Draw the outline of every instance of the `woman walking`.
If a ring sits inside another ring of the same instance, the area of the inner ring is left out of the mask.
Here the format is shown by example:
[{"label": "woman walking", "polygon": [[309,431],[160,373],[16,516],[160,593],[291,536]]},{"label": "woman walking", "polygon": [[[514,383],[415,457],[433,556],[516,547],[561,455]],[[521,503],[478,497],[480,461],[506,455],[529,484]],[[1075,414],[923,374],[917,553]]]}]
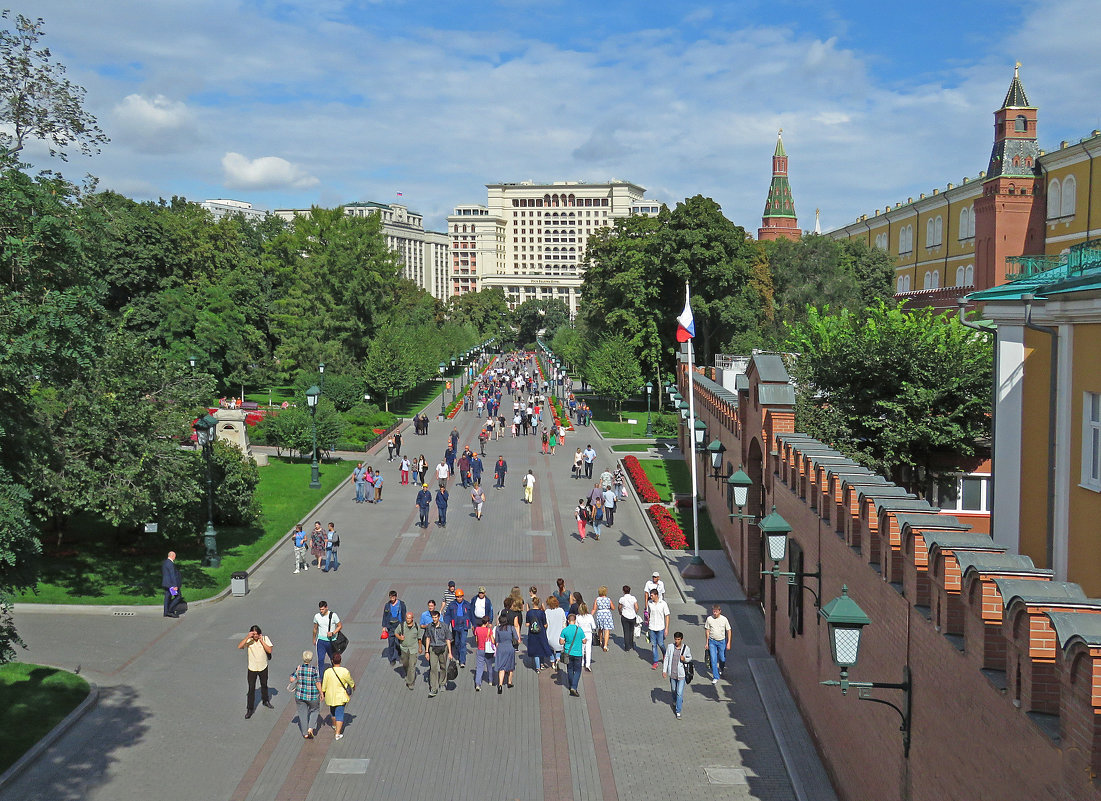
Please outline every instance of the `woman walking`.
[{"label": "woman walking", "polygon": [[317,667],[311,664],[315,656],[311,649],[302,652],[302,662],[290,676],[290,683],[296,700],[299,727],[304,739],[313,739],[315,732],[316,720],[319,710],[322,685]]},{"label": "woman walking", "polygon": [[570,603],[570,593],[567,592],[565,588],[565,580],[561,578],[556,579],[557,590],[554,594],[558,601],[558,605],[564,610],[567,609]]},{"label": "woman walking", "polygon": [[479,692],[484,674],[488,681],[492,686],[493,680],[494,666],[496,647],[494,633],[488,617],[484,617],[479,620],[479,624],[474,633],[476,645],[476,659],[474,681],[475,690]]},{"label": "woman walking", "polygon": [[577,448],[573,457],[573,462],[572,473],[574,480],[583,477],[583,470],[582,466],[583,462],[583,455],[581,449]]},{"label": "woman walking", "polygon": [[557,426],[552,426],[548,439],[548,442],[550,455],[554,455],[556,447],[558,443]]},{"label": "woman walking", "polygon": [[604,518],[603,500],[598,499],[590,502],[589,514],[593,524],[594,534],[594,540],[599,541]]},{"label": "woman walking", "polygon": [[557,671],[562,652],[562,645],[559,640],[566,623],[566,611],[560,605],[558,597],[553,594],[546,599],[546,608],[544,612],[546,619],[547,640],[554,652],[553,659],[553,667]]},{"label": "woman walking", "polygon": [[598,640],[603,650],[607,653],[610,633],[614,626],[613,605],[607,594],[609,589],[605,586],[601,586],[598,590],[598,596],[595,601],[594,608],[596,626],[599,633]]},{"label": "woman walking", "polygon": [[623,594],[618,601],[625,651],[632,651],[634,647],[634,637],[636,625],[640,625],[638,618],[638,601],[631,593],[630,585],[623,585]]},{"label": "woman walking", "polygon": [[330,721],[335,733],[335,740],[343,739],[344,711],[355,684],[349,671],[341,665],[342,656],[337,651],[331,654],[332,666],[327,669],[321,683],[321,690],[326,704],[330,709]]},{"label": "woman walking", "polygon": [[544,430],[541,435],[541,442],[542,452],[545,456],[548,454],[549,444],[549,436],[546,430]]},{"label": "woman walking", "polygon": [[476,519],[481,520],[482,516],[482,512],[485,500],[485,495],[484,491],[480,486],[480,482],[475,481],[471,492],[472,502],[474,506]]},{"label": "woman walking", "polygon": [[575,519],[580,540],[584,543],[586,537],[587,529],[588,511],[584,499],[578,499],[578,504],[575,510]]},{"label": "woman walking", "polygon": [[508,680],[507,685],[510,689],[514,686],[512,682],[516,661],[516,648],[519,643],[519,638],[515,627],[506,612],[502,612],[499,618],[499,625],[494,633],[496,645],[496,666],[498,673],[498,694],[503,693],[503,688],[506,684],[505,679],[507,674]]},{"label": "woman walking", "polygon": [[584,602],[578,604],[576,619],[577,626],[581,628],[586,638],[584,646],[582,663],[585,669],[591,672],[592,652],[594,633],[597,627],[595,619]]},{"label": "woman walking", "polygon": [[533,597],[531,607],[524,618],[527,625],[526,643],[528,652],[533,661],[533,668],[537,672],[549,666],[554,659],[554,652],[549,643],[547,635],[548,622],[539,597]]},{"label": "woman walking", "polygon": [[310,536],[310,546],[311,554],[314,558],[314,564],[320,568],[325,551],[326,535],[322,529],[320,521],[317,521]]},{"label": "woman walking", "polygon": [[408,485],[409,483],[411,463],[408,456],[402,456],[400,464],[400,481],[401,485]]}]

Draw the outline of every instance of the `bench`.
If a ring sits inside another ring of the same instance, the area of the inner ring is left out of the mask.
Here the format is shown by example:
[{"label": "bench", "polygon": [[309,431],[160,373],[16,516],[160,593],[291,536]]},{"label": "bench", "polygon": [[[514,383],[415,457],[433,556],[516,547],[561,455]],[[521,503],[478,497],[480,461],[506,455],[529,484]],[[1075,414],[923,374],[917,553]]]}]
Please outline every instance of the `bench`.
[{"label": "bench", "polygon": [[246,402],[241,403],[239,407],[241,410],[248,411],[258,411],[260,407],[258,402],[244,401]]}]

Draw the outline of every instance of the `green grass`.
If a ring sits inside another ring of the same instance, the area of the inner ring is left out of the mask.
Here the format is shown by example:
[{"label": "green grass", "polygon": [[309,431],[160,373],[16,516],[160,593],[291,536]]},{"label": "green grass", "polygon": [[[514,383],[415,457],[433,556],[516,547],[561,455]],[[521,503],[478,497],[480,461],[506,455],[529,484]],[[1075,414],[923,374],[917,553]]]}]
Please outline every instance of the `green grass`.
[{"label": "green grass", "polygon": [[640,459],[640,464],[644,472],[654,485],[660,497],[663,502],[671,502],[673,493],[686,494],[691,493],[691,478],[689,468],[685,462],[678,460],[646,459]]},{"label": "green grass", "polygon": [[89,684],[80,676],[54,668],[24,663],[11,663],[0,667],[0,774],[9,767],[84,700],[89,691]]},{"label": "green grass", "polygon": [[[720,550],[721,546],[709,515],[706,510],[701,510],[698,517],[698,523],[700,539],[700,550]],[[674,509],[670,512],[684,532],[689,544],[687,550],[692,551],[694,547],[692,536],[692,518],[691,509]]]},{"label": "green grass", "polygon": [[245,400],[258,403],[262,406],[267,406],[269,403],[269,397],[271,403],[277,406],[285,402],[292,403],[296,402],[293,386],[276,386],[270,388],[270,396],[268,389],[245,393]]},{"label": "green grass", "polygon": [[645,442],[631,443],[624,443],[611,446],[611,450],[615,452],[644,452],[658,444],[652,439]]},{"label": "green grass", "polygon": [[351,472],[346,463],[323,463],[320,468],[321,490],[310,490],[308,486],[310,469],[308,461],[271,457],[269,465],[260,468],[260,482],[257,493],[263,513],[260,526],[217,529],[218,549],[223,561],[217,569],[200,567],[203,552],[198,531],[195,541],[187,543],[147,543],[144,548],[115,546],[113,532],[102,524],[91,521],[67,536],[62,547],[47,547],[42,561],[37,593],[25,592],[17,596],[17,602],[103,605],[159,604],[163,601],[160,586],[160,565],[170,547],[177,551],[184,596],[189,602],[211,597],[228,585],[231,573],[246,569]]}]

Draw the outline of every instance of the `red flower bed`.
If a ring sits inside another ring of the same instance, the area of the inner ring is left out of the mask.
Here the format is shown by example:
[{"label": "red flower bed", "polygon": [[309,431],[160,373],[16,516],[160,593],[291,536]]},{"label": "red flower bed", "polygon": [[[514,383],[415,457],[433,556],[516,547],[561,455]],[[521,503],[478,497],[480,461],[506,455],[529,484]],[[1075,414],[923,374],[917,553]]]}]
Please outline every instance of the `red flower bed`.
[{"label": "red flower bed", "polygon": [[623,460],[629,477],[643,503],[657,503],[661,500],[656,489],[644,472],[638,459],[632,455],[628,455]]},{"label": "red flower bed", "polygon": [[655,504],[648,507],[647,512],[651,518],[658,532],[664,547],[672,549],[686,549],[688,544],[686,537],[682,529],[664,506]]}]

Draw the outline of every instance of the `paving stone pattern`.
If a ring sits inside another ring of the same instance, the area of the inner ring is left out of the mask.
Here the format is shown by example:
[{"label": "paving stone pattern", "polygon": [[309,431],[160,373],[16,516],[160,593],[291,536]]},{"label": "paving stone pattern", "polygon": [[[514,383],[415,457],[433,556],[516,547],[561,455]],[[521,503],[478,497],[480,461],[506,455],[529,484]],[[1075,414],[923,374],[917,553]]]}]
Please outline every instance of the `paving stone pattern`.
[{"label": "paving stone pattern", "polygon": [[[418,529],[413,487],[399,486],[397,466],[374,453],[365,460],[384,469],[388,479],[383,504],[355,504],[352,484],[343,487],[311,519],[335,522],[342,539],[340,570],[327,576],[315,568],[294,576],[290,544],[257,570],[248,596],[195,607],[179,621],[143,615],[127,618],[49,613],[21,614],[17,622],[30,647],[24,658],[72,668],[79,659],[86,675],[105,689],[101,704],[0,796],[15,801],[80,799],[126,801],[166,796],[178,801],[289,799],[561,800],[602,799],[793,799],[797,797],[748,660],[771,661],[762,645],[760,610],[746,603],[721,552],[704,553],[718,577],[686,586],[674,569],[685,556],[666,553],[653,538],[634,499],[619,504],[614,529],[606,529],[600,542],[578,540],[572,509],[593,484],[569,477],[573,449],[591,441],[599,453],[595,476],[615,458],[605,443],[581,428],[554,457],[541,455],[536,436],[491,441],[485,461],[487,497],[483,520],[474,519],[468,492],[453,482],[447,525]],[[423,660],[413,692],[382,656],[379,622],[388,590],[395,589],[417,615],[454,579],[471,600],[483,583],[496,608],[512,586],[536,585],[545,598],[560,575],[591,604],[602,584],[614,601],[626,583],[638,594],[653,569],[661,570],[674,618],[671,629],[683,629],[701,667],[685,695],[683,720],[673,717],[668,682],[651,668],[646,640],[625,654],[617,632],[607,653],[594,648],[593,670],[583,674],[580,699],[568,696],[565,671],[532,672],[523,646],[513,689],[473,688],[474,656],[440,695],[429,699]],[[300,737],[286,678],[310,642],[310,618],[322,598],[343,618],[351,644],[345,660],[357,683],[339,743],[327,727],[311,742]],[[254,622],[277,643],[269,680],[275,706],[244,721],[245,658],[234,646]],[[723,681],[715,688],[703,672],[704,636],[700,624],[713,599],[720,599],[735,628],[735,646]],[[480,424],[471,413],[461,413],[453,423],[432,422],[429,436],[405,435],[405,449],[436,464],[452,426],[474,447]],[[785,706],[781,721],[799,759],[817,759],[797,715]],[[493,490],[492,465],[499,453],[509,462],[507,487]],[[530,466],[537,476],[534,504],[523,503],[520,479]]]}]

